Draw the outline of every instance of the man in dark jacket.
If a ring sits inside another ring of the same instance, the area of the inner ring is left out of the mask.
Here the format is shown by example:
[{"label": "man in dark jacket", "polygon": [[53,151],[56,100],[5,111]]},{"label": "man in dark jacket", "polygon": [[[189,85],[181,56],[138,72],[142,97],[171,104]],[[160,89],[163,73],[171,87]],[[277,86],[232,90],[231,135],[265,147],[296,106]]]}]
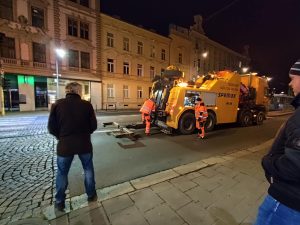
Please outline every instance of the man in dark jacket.
[{"label": "man in dark jacket", "polygon": [[262,164],[266,177],[270,184],[267,196],[260,207],[255,225],[300,225],[300,106],[300,59],[291,67],[290,76],[291,81],[289,84],[293,90],[295,97],[292,104],[296,109],[294,113],[282,127],[278,133],[269,153],[263,157]]},{"label": "man in dark jacket", "polygon": [[84,182],[87,195],[89,201],[97,200],[97,196],[95,188],[94,170],[93,163],[93,155],[92,151],[93,149],[91,141],[91,135],[97,128],[97,122],[92,105],[87,101],[81,99],[82,88],[80,84],[73,82],[66,85],[66,98],[57,100],[52,106],[48,122],[48,127],[49,133],[55,136],[58,140],[57,149],[57,167],[55,205],[57,209],[62,211],[65,207],[65,200],[66,194],[65,194],[68,184],[68,174],[74,155],[78,155],[83,167],[85,177]]}]

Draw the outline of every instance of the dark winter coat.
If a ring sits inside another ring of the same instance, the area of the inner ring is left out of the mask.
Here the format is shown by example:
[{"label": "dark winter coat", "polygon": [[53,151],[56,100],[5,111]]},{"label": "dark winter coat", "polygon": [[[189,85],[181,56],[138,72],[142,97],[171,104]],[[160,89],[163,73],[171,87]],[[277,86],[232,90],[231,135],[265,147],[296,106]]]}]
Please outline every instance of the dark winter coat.
[{"label": "dark winter coat", "polygon": [[66,98],[58,100],[55,104],[52,105],[50,115],[49,114],[48,127],[49,133],[53,135],[58,139],[57,150],[57,155],[62,156],[71,156],[77,154],[83,154],[92,152],[91,134],[97,129],[97,122],[93,108],[91,104],[87,101],[81,99],[79,95],[75,94],[67,94]]},{"label": "dark winter coat", "polygon": [[300,106],[300,94],[295,97],[292,104],[296,109],[294,113],[283,126],[275,139],[270,151],[262,160],[262,164],[265,171],[266,177],[270,183],[270,186],[268,192],[271,196],[283,204],[291,208],[300,212]]}]

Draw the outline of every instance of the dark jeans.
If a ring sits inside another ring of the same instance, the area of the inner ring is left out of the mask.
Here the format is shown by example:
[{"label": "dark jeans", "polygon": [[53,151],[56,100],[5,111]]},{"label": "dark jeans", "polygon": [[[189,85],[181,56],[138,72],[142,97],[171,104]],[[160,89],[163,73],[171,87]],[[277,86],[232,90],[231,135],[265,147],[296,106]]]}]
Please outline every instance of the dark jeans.
[{"label": "dark jeans", "polygon": [[[56,189],[56,193],[55,197],[56,199],[56,203],[60,203],[65,201],[66,196],[65,192],[68,186],[68,175],[74,156],[66,157],[57,156],[57,166]],[[81,160],[82,166],[84,170],[85,179],[84,180],[85,187],[88,197],[91,197],[96,194],[95,185],[94,173],[93,160],[93,154],[89,153],[88,154],[84,154],[78,155],[80,160]]]},{"label": "dark jeans", "polygon": [[299,225],[300,223],[300,212],[299,212],[288,207],[282,204],[269,195],[267,195],[264,201],[259,208],[258,215],[256,221],[254,225]]}]

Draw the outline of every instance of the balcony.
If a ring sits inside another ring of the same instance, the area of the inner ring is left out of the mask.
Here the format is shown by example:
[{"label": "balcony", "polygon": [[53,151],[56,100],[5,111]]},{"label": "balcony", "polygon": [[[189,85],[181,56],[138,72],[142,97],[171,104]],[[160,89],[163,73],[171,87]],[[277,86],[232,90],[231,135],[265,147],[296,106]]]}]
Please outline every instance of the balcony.
[{"label": "balcony", "polygon": [[17,63],[17,59],[9,58],[2,58],[4,64],[11,64],[16,65]]},{"label": "balcony", "polygon": [[37,62],[33,62],[33,67],[38,68],[47,68],[47,64],[45,63]]},{"label": "balcony", "polygon": [[25,66],[26,67],[30,66],[30,62],[27,60],[21,60],[21,66]]}]

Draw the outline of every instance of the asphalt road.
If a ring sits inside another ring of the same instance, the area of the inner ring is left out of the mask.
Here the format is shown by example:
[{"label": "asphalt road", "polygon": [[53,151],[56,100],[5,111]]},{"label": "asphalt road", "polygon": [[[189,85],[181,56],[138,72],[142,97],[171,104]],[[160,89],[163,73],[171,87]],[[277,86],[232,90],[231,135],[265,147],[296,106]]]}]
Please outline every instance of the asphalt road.
[{"label": "asphalt road", "polygon": [[[124,182],[135,178],[140,177],[188,163],[213,156],[243,149],[260,144],[274,137],[281,124],[286,120],[288,116],[268,118],[263,125],[247,127],[242,128],[234,125],[219,126],[216,130],[207,134],[207,138],[203,140],[196,138],[196,135],[167,135],[154,128],[150,137],[145,136],[143,130],[136,130],[140,137],[136,141],[125,138],[116,138],[109,133],[105,133],[101,126],[99,132],[92,135],[92,139],[94,146],[94,162],[96,177],[96,184],[97,188],[101,188]],[[84,193],[83,178],[83,174],[79,160],[76,158],[72,166],[69,177],[70,196],[75,196]],[[113,120],[123,124],[136,121],[140,119],[140,115],[124,115],[126,116],[108,117],[101,117],[102,122],[107,122]]]}]

